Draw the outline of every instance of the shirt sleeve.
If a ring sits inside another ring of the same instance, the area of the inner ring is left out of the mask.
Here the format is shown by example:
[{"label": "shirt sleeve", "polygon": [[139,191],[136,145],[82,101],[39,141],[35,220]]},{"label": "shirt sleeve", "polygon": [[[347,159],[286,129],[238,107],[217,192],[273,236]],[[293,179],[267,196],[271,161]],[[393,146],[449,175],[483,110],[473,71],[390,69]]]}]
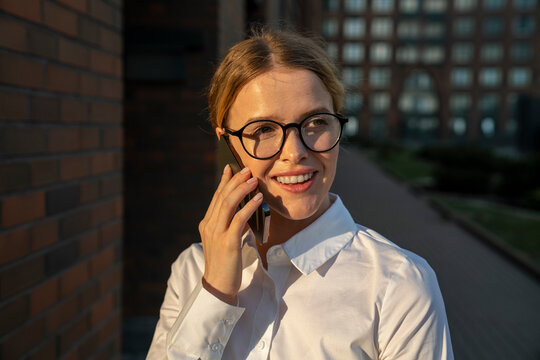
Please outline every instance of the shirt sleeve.
[{"label": "shirt sleeve", "polygon": [[424,259],[419,257],[405,260],[390,280],[383,299],[380,313],[379,334],[379,360],[411,360],[415,359],[438,360],[454,360],[449,331],[443,299],[434,272]]},{"label": "shirt sleeve", "polygon": [[[221,359],[222,354],[236,323],[244,312],[244,308],[230,305],[218,299],[202,287],[202,274],[184,269],[186,264],[181,264],[184,259],[181,255],[178,260],[174,263],[163,303],[160,310],[160,316],[147,357],[148,360],[192,360]],[[197,276],[193,279],[187,279],[180,274],[185,274]]]}]

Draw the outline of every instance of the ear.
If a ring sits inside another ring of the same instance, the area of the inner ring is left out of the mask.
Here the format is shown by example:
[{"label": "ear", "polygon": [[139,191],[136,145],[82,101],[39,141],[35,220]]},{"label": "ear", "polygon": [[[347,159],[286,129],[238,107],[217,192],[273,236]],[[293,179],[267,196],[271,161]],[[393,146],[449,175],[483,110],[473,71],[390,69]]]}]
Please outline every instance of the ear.
[{"label": "ear", "polygon": [[221,137],[225,132],[226,131],[222,128],[218,127],[215,128],[216,135],[218,139],[218,141]]}]

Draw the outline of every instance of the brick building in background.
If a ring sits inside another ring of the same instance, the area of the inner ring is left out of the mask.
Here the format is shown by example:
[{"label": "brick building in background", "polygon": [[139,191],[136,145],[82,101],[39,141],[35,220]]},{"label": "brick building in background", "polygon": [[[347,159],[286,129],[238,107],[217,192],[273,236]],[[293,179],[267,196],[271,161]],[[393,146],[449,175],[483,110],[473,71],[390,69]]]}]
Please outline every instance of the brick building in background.
[{"label": "brick building in background", "polygon": [[119,358],[121,341],[122,223],[123,212],[122,183],[122,103],[123,99],[122,66],[122,0],[0,0],[0,359]]}]

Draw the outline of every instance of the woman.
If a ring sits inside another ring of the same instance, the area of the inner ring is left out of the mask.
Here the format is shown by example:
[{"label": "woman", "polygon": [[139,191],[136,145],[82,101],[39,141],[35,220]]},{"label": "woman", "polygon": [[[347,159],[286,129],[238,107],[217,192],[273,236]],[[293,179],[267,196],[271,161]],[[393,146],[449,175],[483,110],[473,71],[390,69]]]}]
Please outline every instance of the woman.
[{"label": "woman", "polygon": [[[246,167],[234,176],[229,166],[225,167],[221,180],[199,229],[202,242],[191,246],[175,261],[148,358],[157,359],[453,359],[449,333],[443,302],[434,272],[422,258],[397,246],[372,230],[356,224],[337,195],[329,193],[336,169],[341,132],[345,119],[339,116],[344,92],[335,67],[321,48],[311,40],[292,33],[270,31],[257,34],[231,48],[214,75],[209,94],[210,116],[218,137],[226,136]],[[262,245],[255,241],[247,222],[264,198],[271,210],[270,225]],[[240,210],[235,212],[241,200],[252,191],[261,191]]]}]

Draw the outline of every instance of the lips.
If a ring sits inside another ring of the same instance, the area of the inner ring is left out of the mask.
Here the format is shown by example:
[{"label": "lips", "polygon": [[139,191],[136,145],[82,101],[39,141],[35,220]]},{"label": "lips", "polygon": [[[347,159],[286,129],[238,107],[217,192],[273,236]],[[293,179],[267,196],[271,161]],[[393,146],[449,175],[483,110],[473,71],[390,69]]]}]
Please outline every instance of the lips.
[{"label": "lips", "polygon": [[312,170],[304,171],[299,171],[289,172],[272,177],[272,180],[281,188],[289,192],[296,193],[301,193],[307,191],[311,186],[316,178],[317,172]]}]

